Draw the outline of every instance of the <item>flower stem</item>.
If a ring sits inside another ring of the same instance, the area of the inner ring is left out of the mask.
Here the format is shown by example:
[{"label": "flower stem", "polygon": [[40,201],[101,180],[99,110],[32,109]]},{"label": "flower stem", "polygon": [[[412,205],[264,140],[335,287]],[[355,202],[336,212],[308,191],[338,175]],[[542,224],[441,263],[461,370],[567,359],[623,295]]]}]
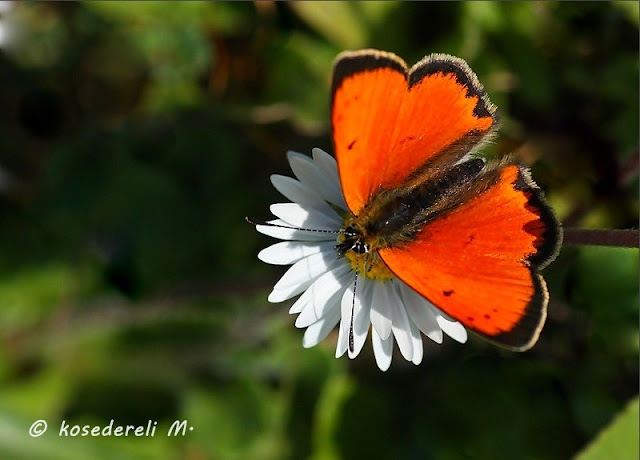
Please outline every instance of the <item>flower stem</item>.
[{"label": "flower stem", "polygon": [[592,229],[568,228],[564,230],[564,244],[569,245],[589,245],[608,246],[632,248],[638,248],[640,241],[639,231],[636,229],[627,229],[623,230],[615,229]]}]

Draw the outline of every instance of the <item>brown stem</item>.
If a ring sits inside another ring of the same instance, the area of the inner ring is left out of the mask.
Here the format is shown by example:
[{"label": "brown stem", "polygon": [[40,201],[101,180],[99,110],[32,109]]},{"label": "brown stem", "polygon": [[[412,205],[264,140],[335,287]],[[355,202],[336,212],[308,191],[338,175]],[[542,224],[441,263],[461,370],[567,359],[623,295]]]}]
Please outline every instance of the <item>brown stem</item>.
[{"label": "brown stem", "polygon": [[569,245],[589,245],[608,246],[632,248],[638,248],[640,245],[640,237],[638,229],[621,230],[615,229],[591,229],[569,228],[564,230],[564,244]]}]

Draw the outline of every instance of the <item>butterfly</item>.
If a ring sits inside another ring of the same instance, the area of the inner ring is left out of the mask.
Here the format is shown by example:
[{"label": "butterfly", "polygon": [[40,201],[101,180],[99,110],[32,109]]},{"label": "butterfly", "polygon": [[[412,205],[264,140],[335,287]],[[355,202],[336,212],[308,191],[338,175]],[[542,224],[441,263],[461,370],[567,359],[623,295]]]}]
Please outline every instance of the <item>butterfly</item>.
[{"label": "butterfly", "polygon": [[476,76],[464,60],[445,54],[430,54],[410,68],[396,54],[374,50],[341,52],[334,63],[331,93],[331,126],[340,184],[348,211],[336,248],[341,256],[347,258],[360,275],[384,281],[395,276],[469,330],[501,346],[520,351],[528,349],[536,343],[546,318],[549,295],[540,271],[556,257],[562,241],[561,226],[527,168],[508,160],[488,162],[474,154],[497,132],[498,114]]}]

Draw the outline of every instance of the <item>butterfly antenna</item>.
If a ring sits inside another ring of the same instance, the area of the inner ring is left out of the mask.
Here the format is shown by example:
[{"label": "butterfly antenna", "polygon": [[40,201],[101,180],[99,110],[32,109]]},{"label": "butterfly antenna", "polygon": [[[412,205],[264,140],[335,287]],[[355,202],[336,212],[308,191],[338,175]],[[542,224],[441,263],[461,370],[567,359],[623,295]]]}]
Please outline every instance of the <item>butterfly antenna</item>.
[{"label": "butterfly antenna", "polygon": [[292,226],[288,225],[278,224],[262,220],[249,218],[250,217],[245,217],[245,221],[254,226],[260,225],[272,227],[284,228],[288,229],[305,231],[314,232],[335,234],[339,234],[341,232],[338,230],[316,229],[311,229]]},{"label": "butterfly antenna", "polygon": [[354,345],[354,315],[355,311],[356,291],[358,275],[358,271],[355,272],[354,285],[352,303],[351,315],[349,332],[348,341],[349,353],[353,353],[355,348]]}]

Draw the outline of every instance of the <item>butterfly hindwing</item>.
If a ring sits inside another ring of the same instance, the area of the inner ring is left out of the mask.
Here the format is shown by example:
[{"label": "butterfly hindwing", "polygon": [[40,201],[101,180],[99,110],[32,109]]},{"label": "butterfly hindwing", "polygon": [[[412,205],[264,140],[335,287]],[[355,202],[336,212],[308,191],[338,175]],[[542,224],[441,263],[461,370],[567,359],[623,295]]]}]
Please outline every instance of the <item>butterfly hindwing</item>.
[{"label": "butterfly hindwing", "polygon": [[561,229],[539,190],[524,167],[509,165],[487,173],[494,176],[490,184],[466,202],[450,212],[426,224],[413,241],[405,245],[379,250],[380,255],[389,268],[402,280],[446,313],[462,323],[467,328],[501,345],[518,350],[526,350],[535,343],[545,321],[548,298],[545,282],[537,272],[555,257],[561,240]]},{"label": "butterfly hindwing", "polygon": [[365,50],[339,54],[334,67],[332,90],[332,121],[334,145],[344,197],[351,212],[357,215],[375,192],[382,188],[388,189],[401,185],[413,173],[425,167],[443,167],[455,163],[493,131],[496,125],[495,107],[490,103],[483,88],[472,71],[463,60],[447,55],[436,54],[428,56],[409,69],[402,59],[393,54],[372,50]]}]

